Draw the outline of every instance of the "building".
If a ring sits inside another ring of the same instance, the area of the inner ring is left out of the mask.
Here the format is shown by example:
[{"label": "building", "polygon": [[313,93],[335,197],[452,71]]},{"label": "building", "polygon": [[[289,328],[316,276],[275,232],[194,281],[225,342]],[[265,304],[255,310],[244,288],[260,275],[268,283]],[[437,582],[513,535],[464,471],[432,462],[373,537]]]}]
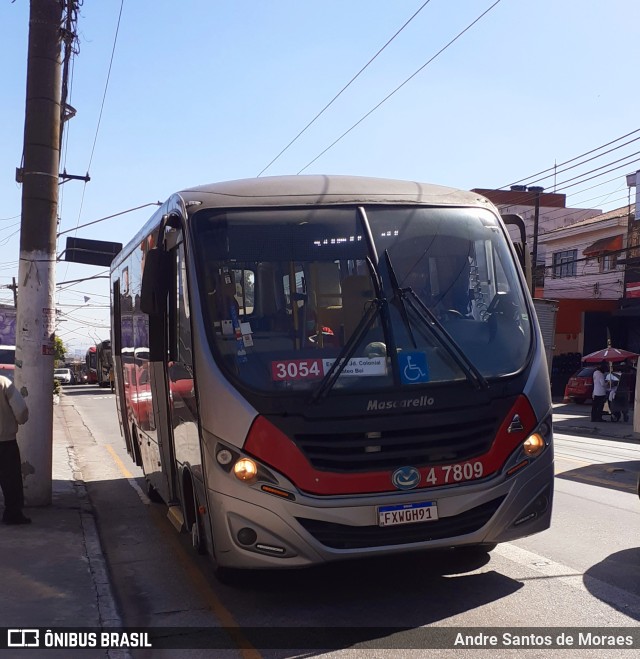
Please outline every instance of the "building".
[{"label": "building", "polygon": [[633,350],[629,343],[627,325],[617,313],[621,306],[625,291],[625,261],[629,221],[634,209],[633,204],[549,231],[539,236],[539,243],[544,246],[545,260],[544,297],[557,300],[559,304],[556,327],[556,342],[554,354],[578,353],[586,354],[605,347],[609,338],[613,345]]}]

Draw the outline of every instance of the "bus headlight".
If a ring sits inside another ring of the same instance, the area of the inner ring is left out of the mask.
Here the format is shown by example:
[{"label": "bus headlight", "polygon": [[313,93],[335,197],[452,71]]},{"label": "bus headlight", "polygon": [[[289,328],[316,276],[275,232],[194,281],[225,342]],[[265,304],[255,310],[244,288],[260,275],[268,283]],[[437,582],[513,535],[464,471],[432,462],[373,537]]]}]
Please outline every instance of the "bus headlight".
[{"label": "bus headlight", "polygon": [[246,482],[254,480],[258,472],[257,464],[252,460],[248,458],[242,458],[234,464],[233,471],[235,476],[240,480]]},{"label": "bus headlight", "polygon": [[523,446],[523,450],[526,456],[531,457],[535,457],[539,455],[545,448],[546,444],[545,440],[542,435],[536,432],[531,435],[524,441]]}]

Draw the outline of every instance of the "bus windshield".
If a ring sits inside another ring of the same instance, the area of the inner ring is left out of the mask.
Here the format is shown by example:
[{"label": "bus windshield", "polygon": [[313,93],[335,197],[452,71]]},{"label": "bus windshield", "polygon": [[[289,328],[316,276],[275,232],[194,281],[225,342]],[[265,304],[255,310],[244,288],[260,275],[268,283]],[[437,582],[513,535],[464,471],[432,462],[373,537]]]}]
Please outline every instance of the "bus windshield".
[{"label": "bus windshield", "polygon": [[402,386],[484,380],[516,373],[524,367],[531,347],[532,329],[520,281],[504,232],[494,214],[483,209],[375,206],[364,208],[318,208],[221,211],[203,210],[195,215],[192,226],[205,319],[213,354],[225,370],[239,383],[256,391],[292,393],[313,391],[335,372],[330,391],[390,390]]}]

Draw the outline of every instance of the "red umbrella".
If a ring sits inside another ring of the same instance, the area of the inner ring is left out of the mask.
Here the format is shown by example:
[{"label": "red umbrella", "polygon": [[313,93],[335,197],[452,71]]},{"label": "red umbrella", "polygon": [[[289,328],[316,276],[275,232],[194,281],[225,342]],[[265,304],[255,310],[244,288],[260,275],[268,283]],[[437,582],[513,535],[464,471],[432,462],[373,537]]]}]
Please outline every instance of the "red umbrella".
[{"label": "red umbrella", "polygon": [[638,357],[638,354],[621,349],[614,348],[610,346],[606,348],[589,354],[583,357],[582,361],[589,363],[596,363],[604,361],[611,362],[621,362],[627,359],[634,359]]}]

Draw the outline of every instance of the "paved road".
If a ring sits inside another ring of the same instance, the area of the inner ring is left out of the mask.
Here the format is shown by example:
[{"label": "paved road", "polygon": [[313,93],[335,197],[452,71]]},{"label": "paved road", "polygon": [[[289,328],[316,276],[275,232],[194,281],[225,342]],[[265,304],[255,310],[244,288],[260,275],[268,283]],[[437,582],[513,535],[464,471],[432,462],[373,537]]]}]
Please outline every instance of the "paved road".
[{"label": "paved road", "polygon": [[[348,626],[359,629],[359,642],[387,648],[393,641],[383,629],[389,627],[467,629],[477,627],[536,628],[540,633],[562,625],[592,630],[596,626],[637,628],[640,617],[640,503],[631,485],[640,464],[638,447],[633,441],[609,440],[558,433],[556,446],[557,472],[553,523],[550,531],[498,547],[490,556],[470,558],[461,552],[418,553],[398,558],[350,562],[305,571],[249,574],[233,587],[218,582],[208,561],[192,552],[187,535],[178,535],[166,518],[166,508],[148,501],[140,475],[127,456],[118,432],[113,395],[95,388],[71,388],[62,399],[66,415],[79,423],[76,450],[80,467],[94,506],[105,552],[125,624],[171,628],[200,625],[233,630],[230,645],[247,643],[245,650],[216,651],[214,656],[273,657],[297,656],[293,650],[266,650],[253,630],[290,628],[289,636],[306,627],[334,628]],[[580,657],[627,656],[621,650],[576,650]],[[356,648],[331,653],[341,657],[365,656],[365,651]],[[183,656],[182,651],[153,651],[153,656]],[[461,651],[433,651],[430,656],[457,656]],[[496,656],[496,650],[475,650],[473,656]],[[193,656],[212,656],[211,651],[194,651]],[[532,656],[554,656],[553,649]],[[564,658],[573,651],[554,651]]]}]

